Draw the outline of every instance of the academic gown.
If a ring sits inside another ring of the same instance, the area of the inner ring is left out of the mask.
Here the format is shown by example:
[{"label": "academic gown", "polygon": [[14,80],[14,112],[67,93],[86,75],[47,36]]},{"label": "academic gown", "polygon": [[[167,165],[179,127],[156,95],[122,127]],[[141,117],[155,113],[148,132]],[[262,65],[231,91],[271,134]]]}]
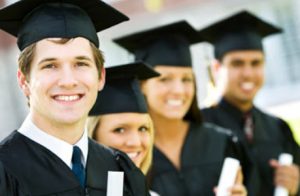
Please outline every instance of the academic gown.
[{"label": "academic gown", "polygon": [[175,167],[171,162],[158,148],[154,147],[153,165],[148,177],[151,189],[163,196],[206,196],[215,195],[213,189],[218,183],[224,159],[227,157],[232,157],[241,160],[242,164],[246,164],[250,162],[244,157],[243,151],[238,144],[237,137],[233,135],[231,131],[209,123],[197,124],[191,122],[182,148],[180,157],[181,165],[179,170],[175,168]]},{"label": "academic gown", "polygon": [[11,196],[82,196],[86,195],[93,196],[105,196],[106,192],[108,171],[124,171],[125,175],[124,195],[148,195],[148,190],[146,190],[144,175],[136,168],[126,155],[120,152],[115,152],[89,139],[86,176],[86,189],[82,188],[72,171],[60,158],[44,147],[16,131],[15,131],[0,144],[0,195]]},{"label": "academic gown", "polygon": [[278,118],[265,113],[255,107],[250,110],[254,123],[253,134],[253,138],[252,142],[247,142],[245,134],[243,130],[244,123],[243,120],[243,113],[223,99],[218,105],[210,108],[203,109],[202,112],[205,121],[211,122],[230,129],[234,131],[238,136],[255,165],[256,174],[252,174],[253,179],[248,179],[249,183],[248,192],[248,196],[257,195],[262,196],[273,195],[274,189],[274,169],[270,168],[269,161],[271,159],[278,159],[279,155],[284,152],[292,154],[294,159],[294,164],[300,165],[300,149],[299,147],[293,138],[292,132],[286,122]]}]

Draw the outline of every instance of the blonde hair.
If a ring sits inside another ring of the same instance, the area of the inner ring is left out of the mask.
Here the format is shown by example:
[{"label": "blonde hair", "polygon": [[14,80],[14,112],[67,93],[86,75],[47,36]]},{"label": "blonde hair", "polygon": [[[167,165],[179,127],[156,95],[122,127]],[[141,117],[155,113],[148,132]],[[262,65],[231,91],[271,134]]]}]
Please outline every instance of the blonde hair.
[{"label": "blonde hair", "polygon": [[[149,114],[147,114],[149,123],[150,142],[150,146],[148,151],[144,159],[141,164],[140,168],[139,169],[146,175],[150,167],[152,162],[154,139],[154,127],[153,122]],[[86,122],[86,125],[88,132],[89,137],[95,140],[96,140],[96,134],[97,136],[96,130],[97,130],[101,120],[101,115],[97,116],[89,117],[88,118]],[[97,141],[100,143],[101,143],[101,141]]]}]

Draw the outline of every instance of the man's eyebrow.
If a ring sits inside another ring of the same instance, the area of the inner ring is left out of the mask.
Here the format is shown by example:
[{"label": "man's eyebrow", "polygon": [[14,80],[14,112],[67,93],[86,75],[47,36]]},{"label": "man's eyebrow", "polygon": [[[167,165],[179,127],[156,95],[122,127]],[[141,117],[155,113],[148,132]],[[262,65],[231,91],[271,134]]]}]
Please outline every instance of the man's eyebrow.
[{"label": "man's eyebrow", "polygon": [[45,62],[51,61],[55,61],[57,59],[55,58],[44,58],[46,59],[42,59],[41,62],[40,60],[38,64],[41,64]]},{"label": "man's eyebrow", "polygon": [[[56,58],[51,57],[43,59],[37,64],[41,64],[45,62],[54,61],[58,59]],[[78,60],[83,60],[92,61],[92,59],[90,57],[86,56],[78,56],[74,58]]]},{"label": "man's eyebrow", "polygon": [[92,61],[92,59],[90,57],[86,56],[77,56],[76,59],[79,60],[85,60]]}]

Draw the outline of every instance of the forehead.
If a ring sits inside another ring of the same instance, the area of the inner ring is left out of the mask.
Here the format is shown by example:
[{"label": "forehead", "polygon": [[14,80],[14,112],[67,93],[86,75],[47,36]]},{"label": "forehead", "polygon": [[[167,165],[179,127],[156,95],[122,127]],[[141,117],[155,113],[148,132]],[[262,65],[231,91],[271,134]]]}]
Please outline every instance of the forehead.
[{"label": "forehead", "polygon": [[232,61],[233,60],[263,60],[264,58],[264,53],[260,50],[241,50],[237,51],[233,51],[229,52],[223,56],[223,61],[228,61],[228,60]]},{"label": "forehead", "polygon": [[156,71],[162,74],[177,74],[181,75],[188,74],[193,74],[193,71],[191,67],[182,67],[176,66],[162,65],[158,65],[154,67],[155,71]]},{"label": "forehead", "polygon": [[117,113],[101,115],[100,120],[100,124],[112,125],[112,126],[118,123],[127,124],[141,124],[148,123],[149,118],[148,115],[149,114],[141,113],[137,113],[132,112],[128,113]]},{"label": "forehead", "polygon": [[36,59],[51,58],[65,58],[77,56],[81,56],[92,57],[92,49],[90,43],[87,39],[79,37],[77,38],[72,39],[65,41],[61,41],[64,39],[58,38],[49,38],[41,40],[36,43],[35,56]]}]

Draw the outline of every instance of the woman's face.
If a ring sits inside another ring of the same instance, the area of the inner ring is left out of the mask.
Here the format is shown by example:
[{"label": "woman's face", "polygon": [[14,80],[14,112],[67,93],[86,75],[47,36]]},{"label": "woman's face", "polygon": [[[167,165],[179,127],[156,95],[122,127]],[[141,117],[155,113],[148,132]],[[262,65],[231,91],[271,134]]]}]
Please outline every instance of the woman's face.
[{"label": "woman's face", "polygon": [[99,124],[96,130],[96,140],[103,144],[122,151],[126,153],[130,157],[137,167],[140,167],[146,156],[152,144],[151,143],[150,127],[149,116],[148,114],[134,113],[117,113],[113,114],[101,115],[100,119]]},{"label": "woman's face", "polygon": [[195,95],[195,90],[194,77],[193,72],[191,67],[162,66],[160,65],[153,68],[158,72],[162,75],[161,76],[150,79],[142,83],[142,90],[146,97],[151,115],[171,119],[182,119],[188,111],[191,105],[193,99]]}]

